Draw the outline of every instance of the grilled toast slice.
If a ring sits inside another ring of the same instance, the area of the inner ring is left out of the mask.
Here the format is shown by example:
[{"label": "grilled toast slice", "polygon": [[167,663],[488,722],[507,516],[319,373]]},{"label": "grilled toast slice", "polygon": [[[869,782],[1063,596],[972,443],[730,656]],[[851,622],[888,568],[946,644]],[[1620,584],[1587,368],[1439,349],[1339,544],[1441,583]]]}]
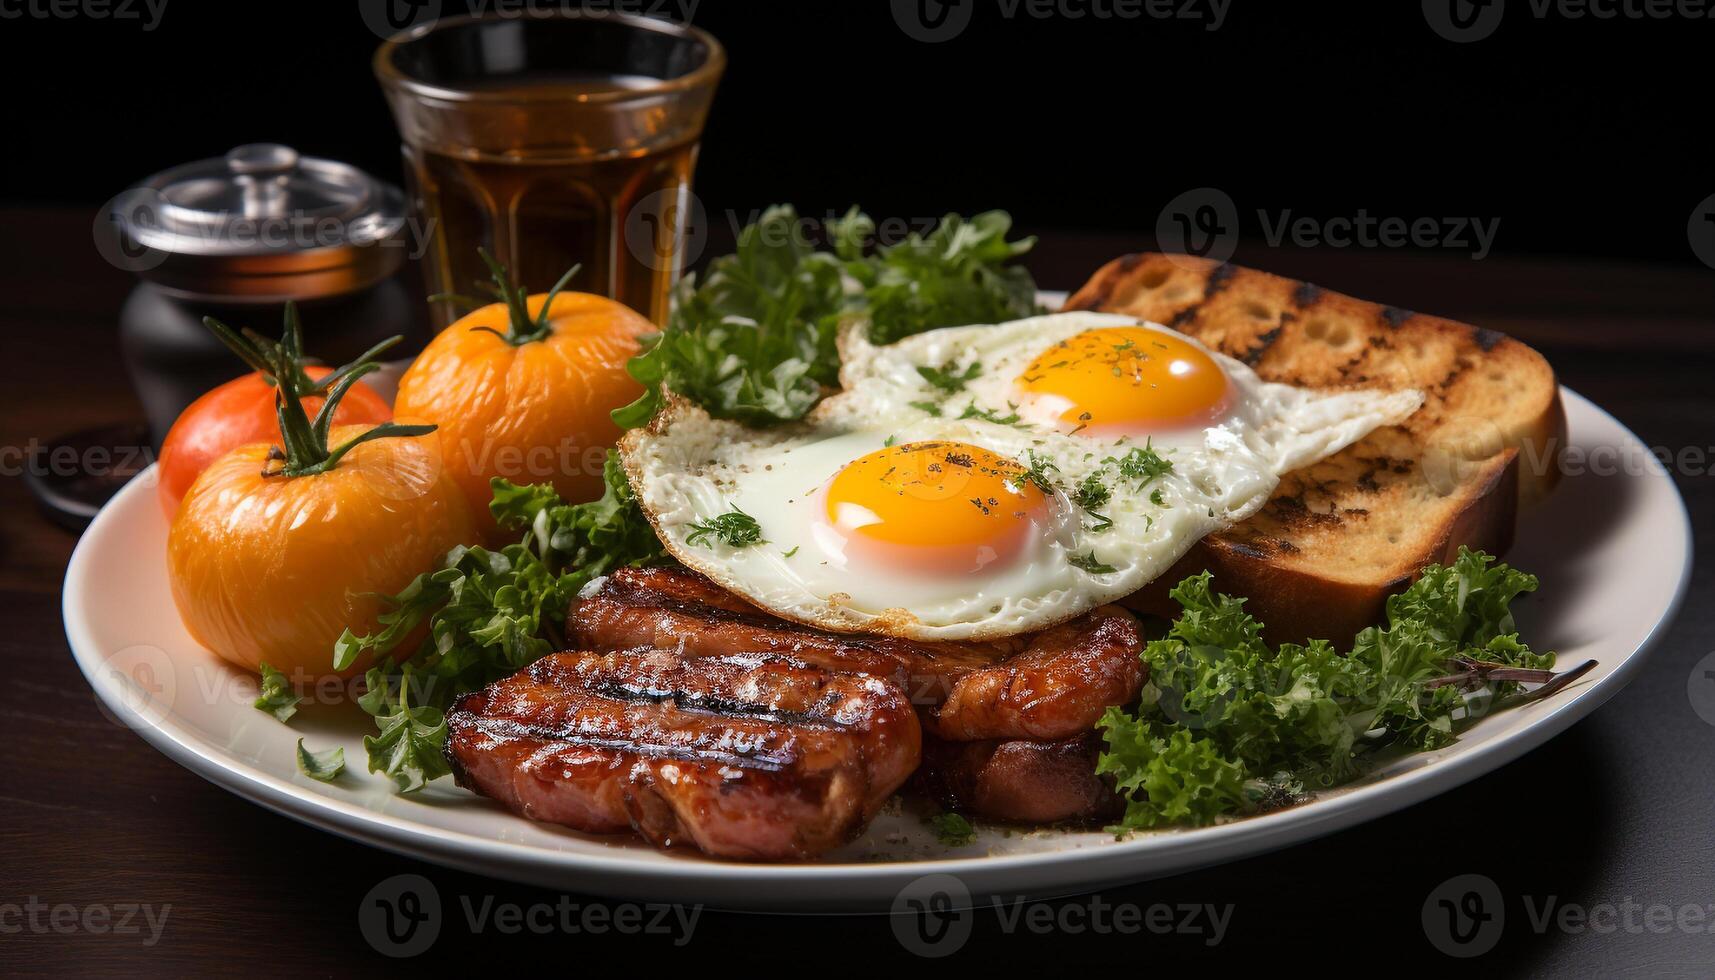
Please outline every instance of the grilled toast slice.
[{"label": "grilled toast slice", "polygon": [[1538,352],[1498,332],[1372,303],[1259,271],[1187,256],[1141,253],[1110,261],[1070,298],[1063,309],[1116,312],[1166,324],[1250,365],[1266,380],[1315,387],[1418,387],[1427,394],[1424,406],[1403,424],[1378,430],[1329,459],[1287,474],[1267,506],[1245,522],[1205,538],[1176,567],[1126,602],[1135,609],[1162,614],[1176,612],[1165,591],[1185,575],[1209,569],[1220,592],[1244,596],[1275,642],[1320,637],[1342,642],[1382,617],[1387,596],[1405,587],[1425,564],[1450,560],[1462,544],[1500,554],[1511,542],[1518,508],[1549,493],[1559,475],[1558,454],[1565,444],[1565,418],[1554,373]]}]

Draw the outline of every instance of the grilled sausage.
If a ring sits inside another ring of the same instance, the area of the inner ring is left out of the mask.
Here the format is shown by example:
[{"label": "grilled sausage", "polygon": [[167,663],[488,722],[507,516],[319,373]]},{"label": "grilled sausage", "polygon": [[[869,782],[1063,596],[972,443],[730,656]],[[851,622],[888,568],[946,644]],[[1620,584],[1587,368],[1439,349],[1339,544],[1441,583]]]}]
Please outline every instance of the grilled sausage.
[{"label": "grilled sausage", "polygon": [[964,813],[999,821],[1030,824],[1061,823],[1092,823],[1117,817],[1124,804],[1107,780],[1094,772],[1102,741],[1094,732],[1076,738],[1047,742],[1021,740],[953,742],[927,737],[924,741],[922,763],[913,786],[944,805]]},{"label": "grilled sausage", "polygon": [[671,650],[645,649],[604,653],[561,653],[544,658],[517,674],[460,699],[449,712],[447,752],[459,784],[496,799],[523,816],[598,834],[634,829],[657,847],[688,842],[711,856],[757,860],[807,859],[852,839],[915,768],[920,754],[920,728],[909,702],[895,686],[874,677],[834,673],[780,656],[687,657]]},{"label": "grilled sausage", "polygon": [[826,631],[780,619],[729,593],[697,573],[678,567],[622,569],[609,576],[593,594],[575,604],[568,617],[569,628],[581,648],[607,650],[640,647],[677,648],[692,656],[756,653],[781,654],[833,670],[863,672],[895,681],[919,705],[935,705],[946,699],[960,678],[1024,649],[1020,640],[979,643],[917,642],[884,636]]},{"label": "grilled sausage", "polygon": [[621,569],[573,608],[568,620],[578,643],[588,649],[620,649],[638,646],[677,647],[692,657],[757,651],[784,654],[833,670],[862,672],[892,679],[923,710],[926,727],[940,737],[952,740],[1008,738],[1062,739],[1089,731],[1106,707],[1136,699],[1147,672],[1138,655],[1143,642],[1134,617],[1118,607],[1108,606],[1032,636],[987,643],[918,642],[865,634],[830,632],[776,618],[688,570],[677,568]]},{"label": "grilled sausage", "polygon": [[929,730],[940,738],[956,741],[1007,739],[1060,740],[1090,732],[1108,706],[1128,704],[1137,698],[1148,671],[1140,657],[1142,637],[1135,618],[1117,606],[1107,606],[1032,636],[1024,652],[958,677],[948,697],[927,720]]}]

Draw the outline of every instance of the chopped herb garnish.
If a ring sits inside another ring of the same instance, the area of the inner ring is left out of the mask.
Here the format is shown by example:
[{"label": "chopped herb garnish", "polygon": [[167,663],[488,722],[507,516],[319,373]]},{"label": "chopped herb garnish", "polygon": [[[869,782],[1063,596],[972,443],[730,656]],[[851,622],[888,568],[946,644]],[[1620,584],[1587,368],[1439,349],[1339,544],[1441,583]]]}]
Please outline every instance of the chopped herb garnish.
[{"label": "chopped herb garnish", "polygon": [[1085,555],[1073,554],[1069,555],[1067,560],[1070,564],[1091,574],[1109,574],[1118,571],[1115,567],[1096,560],[1093,551]]},{"label": "chopped herb garnish", "polygon": [[1172,471],[1172,462],[1161,457],[1147,442],[1145,447],[1133,447],[1123,458],[1107,457],[1103,462],[1117,465],[1120,476],[1134,483],[1134,489],[1140,490],[1154,480]]},{"label": "chopped herb garnish", "polygon": [[1073,494],[1073,499],[1082,509],[1091,510],[1099,508],[1107,504],[1111,498],[1111,491],[1100,479],[1099,474],[1091,473],[1082,480]]},{"label": "chopped herb garnish", "polygon": [[264,662],[259,665],[262,678],[259,695],[252,704],[255,708],[271,714],[279,721],[286,722],[298,711],[297,705],[304,700],[294,689],[285,673]]},{"label": "chopped herb garnish", "polygon": [[1149,499],[1151,503],[1157,506],[1165,506],[1165,502],[1162,489],[1158,487],[1151,492]]},{"label": "chopped herb garnish", "polygon": [[1051,460],[1036,456],[1035,450],[1028,450],[1027,455],[1028,465],[1023,472],[1019,474],[1018,479],[1008,481],[1009,486],[1015,493],[1022,488],[1021,480],[1035,486],[1044,493],[1052,495],[1056,490],[1050,472],[1058,472],[1058,468]]},{"label": "chopped herb garnish", "polygon": [[1101,481],[1099,474],[1091,473],[1082,480],[1072,495],[1072,500],[1096,522],[1088,529],[1097,533],[1107,530],[1113,525],[1113,521],[1098,510],[1107,504],[1111,498],[1111,490]]},{"label": "chopped herb garnish", "polygon": [[698,522],[690,525],[691,532],[686,539],[686,544],[707,546],[707,541],[711,536],[730,547],[739,548],[763,543],[761,526],[755,519],[735,506],[732,511],[712,518],[705,522]]},{"label": "chopped herb garnish", "polygon": [[1001,415],[996,409],[978,409],[976,403],[969,403],[958,418],[962,420],[975,418],[998,425],[1016,427],[1026,427],[1020,425],[1021,417],[1016,411],[1017,405],[1009,402],[1008,408],[1014,410],[1006,415]]},{"label": "chopped herb garnish", "polygon": [[939,841],[944,845],[950,847],[966,846],[974,842],[976,835],[974,826],[962,815],[948,811],[931,816],[927,821],[933,829]]},{"label": "chopped herb garnish", "polygon": [[296,754],[296,762],[298,770],[308,777],[323,782],[331,782],[344,771],[345,764],[343,747],[336,747],[328,750],[317,752],[309,750],[304,746],[304,739],[300,738],[297,743]]},{"label": "chopped herb garnish", "polygon": [[802,546],[795,546],[788,551],[782,553],[782,558],[790,558],[797,554],[801,547]]},{"label": "chopped herb garnish", "polygon": [[432,706],[411,704],[412,690],[425,687],[424,680],[413,680],[414,670],[408,664],[396,675],[387,675],[381,667],[371,669],[365,676],[366,691],[358,703],[373,716],[379,734],[363,738],[370,772],[382,772],[393,781],[396,791],[403,793],[415,792],[431,781],[452,772],[443,752],[448,730],[442,711]]},{"label": "chopped herb garnish", "polygon": [[933,417],[941,417],[941,409],[938,403],[927,401],[913,401],[908,403],[909,406],[920,410]]},{"label": "chopped herb garnish", "polygon": [[961,372],[954,371],[952,361],[939,367],[919,366],[915,368],[925,381],[936,388],[948,393],[955,393],[963,390],[967,383],[981,374],[981,363],[973,362]]}]

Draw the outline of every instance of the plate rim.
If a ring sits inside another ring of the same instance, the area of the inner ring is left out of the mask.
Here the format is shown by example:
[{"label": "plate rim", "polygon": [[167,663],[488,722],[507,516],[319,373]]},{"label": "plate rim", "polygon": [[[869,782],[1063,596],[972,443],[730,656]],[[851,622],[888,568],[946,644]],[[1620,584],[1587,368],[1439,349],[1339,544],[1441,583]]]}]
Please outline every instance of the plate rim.
[{"label": "plate rim", "polygon": [[[735,903],[713,897],[708,905],[764,909],[777,902],[803,910],[807,886],[836,880],[871,889],[860,896],[824,896],[826,908],[873,908],[876,884],[905,883],[926,875],[951,875],[968,882],[1054,869],[1046,894],[1084,893],[1122,881],[1143,880],[1270,852],[1391,814],[1500,768],[1555,737],[1597,709],[1631,681],[1678,616],[1688,592],[1696,549],[1685,499],[1670,475],[1653,467],[1632,479],[1662,479],[1673,494],[1685,553],[1671,599],[1628,656],[1577,697],[1553,703],[1543,715],[1519,731],[1412,770],[1369,782],[1313,803],[1208,827],[1143,834],[1102,847],[878,862],[769,864],[720,861],[687,854],[666,862],[642,861],[627,853],[557,851],[435,827],[349,801],[311,792],[262,770],[197,747],[202,740],[169,715],[154,723],[129,707],[96,672],[102,662],[95,641],[81,616],[72,616],[73,599],[89,576],[91,542],[119,517],[114,504],[103,507],[79,541],[68,564],[61,597],[62,618],[75,663],[106,707],[166,757],[227,791],[300,822],[369,846],[487,875],[563,887],[569,875],[589,876],[577,886],[602,894],[637,896],[653,893],[650,886],[668,882],[681,891],[732,897],[751,887],[765,890]],[[1561,396],[1603,417],[1641,447],[1645,443],[1608,411],[1562,384]],[[151,467],[119,492],[134,494]],[[1134,867],[1138,859],[1153,855],[1157,862],[1148,868]],[[1032,892],[1027,887],[998,890],[1011,894]],[[765,889],[783,886],[790,890],[770,896]]]}]

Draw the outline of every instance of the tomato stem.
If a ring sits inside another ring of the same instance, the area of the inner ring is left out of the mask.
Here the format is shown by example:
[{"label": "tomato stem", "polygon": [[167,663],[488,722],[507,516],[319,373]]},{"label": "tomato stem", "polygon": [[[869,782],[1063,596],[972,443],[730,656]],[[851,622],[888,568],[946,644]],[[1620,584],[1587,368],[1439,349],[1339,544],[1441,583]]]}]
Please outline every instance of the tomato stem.
[{"label": "tomato stem", "polygon": [[[296,477],[328,472],[355,446],[378,438],[419,436],[435,431],[435,425],[410,425],[388,422],[377,425],[330,450],[328,441],[337,407],[358,380],[381,366],[369,358],[401,339],[397,336],[376,346],[362,358],[343,367],[316,382],[309,382],[309,394],[325,394],[325,401],[312,421],[302,404],[306,393],[296,384],[276,384],[276,413],[283,445],[269,450],[268,463],[279,463],[279,468],[262,470],[263,477]],[[301,325],[295,303],[287,302],[285,309],[285,331],[281,342],[253,344],[248,347],[261,363],[259,370],[273,378],[290,377],[295,369],[301,376]],[[205,318],[205,323],[219,335],[233,332],[212,318]]]},{"label": "tomato stem", "polygon": [[280,377],[287,378],[298,397],[310,397],[322,394],[359,366],[370,361],[402,340],[402,335],[396,335],[378,343],[351,362],[332,371],[318,380],[310,378],[305,369],[308,358],[304,357],[301,329],[294,310],[290,307],[286,329],[280,341],[271,340],[248,328],[236,330],[212,317],[205,317],[203,322],[231,351],[253,369],[260,373],[268,384],[278,386]]},{"label": "tomato stem", "polygon": [[[485,290],[506,306],[509,314],[509,329],[505,333],[488,326],[473,326],[470,330],[490,332],[516,347],[548,338],[552,331],[549,315],[555,299],[580,269],[582,265],[574,265],[564,273],[551,289],[535,317],[531,317],[528,311],[528,291],[522,284],[514,283],[509,269],[497,260],[484,248],[479,246],[478,253],[490,271],[491,282],[478,284],[478,288]],[[448,302],[469,307],[488,305],[482,299],[454,292],[430,295],[429,302]]]}]

